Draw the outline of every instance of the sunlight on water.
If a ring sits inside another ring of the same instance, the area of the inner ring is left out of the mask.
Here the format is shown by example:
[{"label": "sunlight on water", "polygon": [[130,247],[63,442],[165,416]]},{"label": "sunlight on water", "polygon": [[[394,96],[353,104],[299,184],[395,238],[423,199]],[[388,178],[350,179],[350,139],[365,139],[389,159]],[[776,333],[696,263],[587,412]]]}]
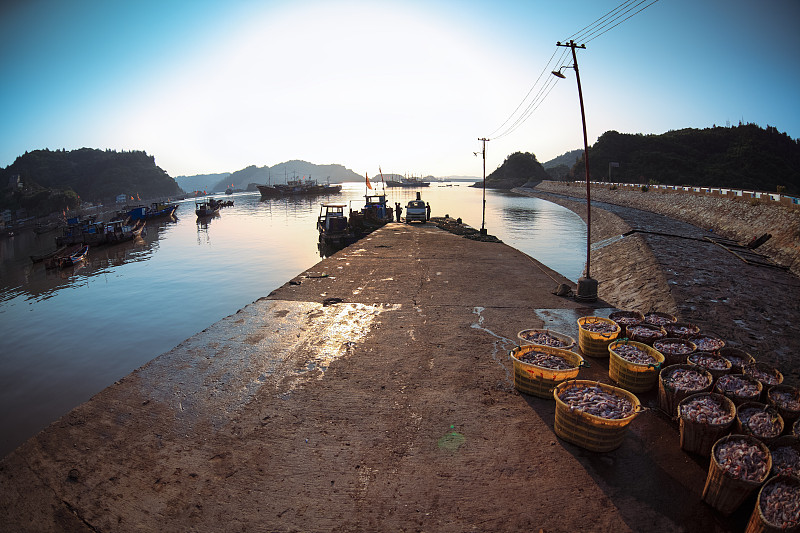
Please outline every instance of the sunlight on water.
[{"label": "sunlight on water", "polygon": [[[56,233],[37,235],[30,231],[0,241],[0,455],[5,455],[29,436],[122,377],[196,333],[265,295],[320,261],[315,223],[322,201],[346,202],[355,210],[363,206],[364,184],[346,183],[341,194],[330,197],[261,200],[257,192],[232,195],[235,204],[202,224],[196,221],[193,200],[181,202],[177,221],[149,221],[144,240],[90,250],[86,263],[63,270],[45,270],[42,264],[32,264],[29,257],[53,250]],[[559,206],[540,200],[487,190],[486,223],[487,232],[540,261],[574,281],[580,276],[584,264],[585,226],[577,215]],[[447,214],[479,229],[482,222],[482,190],[461,184],[447,187],[436,184],[421,190],[422,199],[431,204],[433,217]],[[405,204],[416,196],[410,189],[386,189],[390,205]]]}]

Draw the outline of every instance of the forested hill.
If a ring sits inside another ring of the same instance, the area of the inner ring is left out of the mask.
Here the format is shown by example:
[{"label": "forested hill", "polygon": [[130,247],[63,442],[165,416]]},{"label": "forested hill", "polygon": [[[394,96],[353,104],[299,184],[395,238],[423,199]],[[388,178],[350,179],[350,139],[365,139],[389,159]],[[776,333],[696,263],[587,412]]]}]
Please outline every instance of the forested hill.
[{"label": "forested hill", "polygon": [[[784,187],[787,194],[800,195],[800,143],[773,127],[762,128],[752,123],[733,127],[715,127],[704,129],[681,129],[658,135],[624,134],[614,131],[605,132],[589,150],[590,176],[592,180],[608,180],[610,162],[620,165],[611,167],[611,180],[617,182],[642,183],[657,183],[674,185],[728,187],[773,192],[777,192],[778,187]],[[585,175],[582,153],[572,170],[574,179],[583,179]]]},{"label": "forested hill", "polygon": [[[486,176],[486,186],[490,188],[509,189],[522,186],[529,182],[536,182],[550,178],[543,167],[537,160],[535,155],[531,153],[515,152],[507,157],[505,160],[497,169]],[[482,186],[482,182],[477,182],[473,187],[478,187]]]},{"label": "forested hill", "polygon": [[181,191],[174,179],[155,164],[154,158],[141,151],[122,152],[84,148],[68,151],[61,150],[51,151],[46,149],[28,152],[16,159],[14,163],[0,171],[0,186],[5,186],[13,176],[19,176],[26,189],[73,190],[83,201],[98,202],[107,202],[121,195],[148,198],[179,195]]}]

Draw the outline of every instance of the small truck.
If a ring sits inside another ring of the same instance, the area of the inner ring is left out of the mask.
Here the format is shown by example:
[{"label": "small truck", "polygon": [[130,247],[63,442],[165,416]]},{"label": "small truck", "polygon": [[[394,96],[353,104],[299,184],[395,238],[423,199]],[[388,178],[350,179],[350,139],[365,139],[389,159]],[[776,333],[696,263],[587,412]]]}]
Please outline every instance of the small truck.
[{"label": "small truck", "polygon": [[410,223],[413,221],[418,221],[424,224],[427,220],[427,210],[425,202],[421,200],[419,191],[417,194],[417,199],[409,201],[406,207],[406,212],[405,219],[406,223]]}]

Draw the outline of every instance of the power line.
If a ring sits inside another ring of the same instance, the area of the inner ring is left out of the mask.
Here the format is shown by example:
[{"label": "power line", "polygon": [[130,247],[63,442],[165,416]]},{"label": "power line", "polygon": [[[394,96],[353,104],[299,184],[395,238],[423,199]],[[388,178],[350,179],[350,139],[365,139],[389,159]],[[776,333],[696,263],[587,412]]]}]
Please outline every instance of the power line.
[{"label": "power line", "polygon": [[[558,46],[532,86],[514,110],[504,122],[491,133],[490,138],[497,139],[510,135],[526,122],[545,100],[552,90],[557,80],[548,76],[543,84],[539,86],[543,76],[551,70],[550,66],[558,50]],[[660,0],[627,0],[569,37],[566,41],[583,41],[584,44],[604,34],[659,1]],[[558,67],[563,66],[567,53],[566,48],[555,63]],[[525,105],[538,86],[539,87],[532,99]],[[518,112],[525,106],[523,112]]]}]

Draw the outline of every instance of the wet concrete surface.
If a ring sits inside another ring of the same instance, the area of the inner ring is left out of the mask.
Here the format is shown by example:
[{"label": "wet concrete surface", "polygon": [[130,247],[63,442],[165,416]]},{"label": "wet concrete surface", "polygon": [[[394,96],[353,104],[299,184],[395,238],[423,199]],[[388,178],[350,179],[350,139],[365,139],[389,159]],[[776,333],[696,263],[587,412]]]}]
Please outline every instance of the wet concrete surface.
[{"label": "wet concrete surface", "polygon": [[[613,307],[603,300],[590,305],[551,294],[566,279],[504,244],[472,241],[433,227],[391,224],[300,274],[278,290],[180,344],[69,413],[0,461],[0,524],[9,531],[720,531],[742,530],[753,504],[728,518],[720,516],[700,500],[708,462],[680,451],[676,423],[656,408],[655,391],[639,396],[648,409],[634,420],[620,449],[600,455],[557,439],[553,431],[554,401],[522,395],[514,389],[509,351],[517,344],[517,331],[547,326],[577,338],[577,317],[607,314]],[[608,382],[608,359],[595,359],[578,377]]]}]

